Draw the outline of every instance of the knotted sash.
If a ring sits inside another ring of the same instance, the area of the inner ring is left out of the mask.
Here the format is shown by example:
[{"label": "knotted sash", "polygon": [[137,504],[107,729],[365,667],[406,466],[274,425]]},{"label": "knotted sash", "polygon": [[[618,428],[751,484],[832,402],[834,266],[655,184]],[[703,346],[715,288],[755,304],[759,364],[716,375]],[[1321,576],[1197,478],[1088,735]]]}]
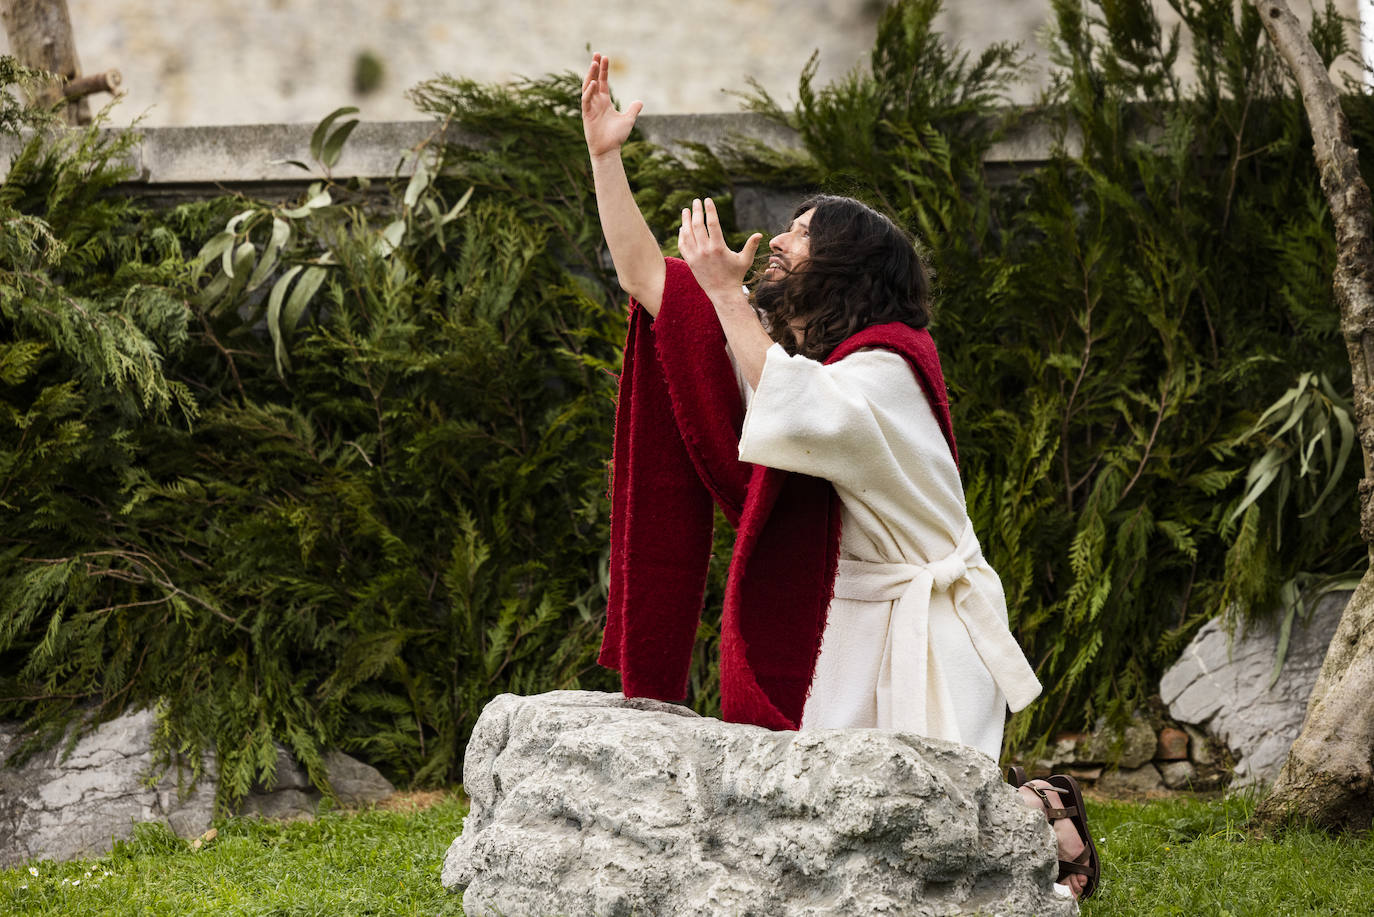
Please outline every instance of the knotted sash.
[{"label": "knotted sash", "polygon": [[[685,697],[693,643],[701,612],[711,543],[713,499],[738,529],[727,582],[721,631],[722,714],[726,720],[779,729],[797,729],[813,674],[835,581],[840,542],[840,499],[826,480],[738,461],[738,444],[745,412],[715,310],[683,260],[668,258],[662,307],[656,320],[633,303],[618,397],[613,460],[609,603],[599,663],[621,672],[624,695],[679,701]],[[870,327],[842,343],[825,362],[833,362],[868,346],[901,353],[923,389],[953,456],[957,457],[942,372],[930,334],[897,322]]]},{"label": "knotted sash", "polygon": [[957,725],[947,722],[954,708],[947,695],[948,683],[929,669],[937,657],[932,653],[929,622],[931,602],[936,594],[947,593],[972,645],[1013,711],[1021,710],[1040,694],[1041,686],[1008,626],[998,579],[984,559],[970,522],[966,524],[955,548],[946,556],[924,564],[871,562],[845,558],[840,561],[835,597],[863,601],[894,601],[889,638],[880,668],[877,719],[899,730],[942,737],[959,736]]}]

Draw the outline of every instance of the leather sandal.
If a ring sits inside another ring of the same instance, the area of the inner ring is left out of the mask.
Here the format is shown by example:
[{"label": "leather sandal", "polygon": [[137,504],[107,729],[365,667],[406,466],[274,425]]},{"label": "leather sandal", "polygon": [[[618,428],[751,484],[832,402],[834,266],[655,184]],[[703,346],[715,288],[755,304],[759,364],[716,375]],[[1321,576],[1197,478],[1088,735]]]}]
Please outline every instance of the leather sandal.
[{"label": "leather sandal", "polygon": [[1072,803],[1062,809],[1074,825],[1085,845],[1086,863],[1060,860],[1060,876],[1073,873],[1085,876],[1086,880],[1080,900],[1089,898],[1097,889],[1100,879],[1100,864],[1091,832],[1086,821],[1086,811],[1080,786],[1074,777],[1066,775],[1052,775],[1047,780],[1060,794],[1062,800],[1066,794]]},{"label": "leather sandal", "polygon": [[1063,775],[1052,775],[1046,781],[1055,792],[1070,798],[1070,804],[1065,806],[1054,806],[1049,799],[1049,790],[1031,783],[1024,769],[1018,766],[1011,766],[1007,773],[1007,782],[1014,788],[1026,787],[1039,797],[1047,818],[1051,823],[1066,818],[1070,820],[1084,843],[1084,849],[1079,858],[1087,857],[1086,862],[1059,859],[1056,882],[1062,882],[1067,875],[1076,874],[1085,876],[1086,880],[1079,900],[1087,899],[1095,892],[1100,880],[1100,865],[1094,843],[1086,822],[1086,812],[1080,788],[1074,777]]}]

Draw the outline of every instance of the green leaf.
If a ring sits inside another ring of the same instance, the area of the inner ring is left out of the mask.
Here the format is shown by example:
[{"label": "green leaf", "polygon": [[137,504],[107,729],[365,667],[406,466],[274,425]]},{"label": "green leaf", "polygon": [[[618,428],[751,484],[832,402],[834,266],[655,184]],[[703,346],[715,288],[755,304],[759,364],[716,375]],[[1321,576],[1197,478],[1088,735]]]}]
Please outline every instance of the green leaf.
[{"label": "green leaf", "polygon": [[474,193],[475,186],[470,186],[455,204],[442,219],[442,224],[447,224],[456,218],[466,207]]},{"label": "green leaf", "polygon": [[293,267],[277,280],[271,291],[266,312],[266,321],[269,334],[272,341],[278,367],[280,373],[285,354],[281,324],[281,310],[285,294],[293,279],[303,270],[305,266],[298,265]]},{"label": "green leaf", "polygon": [[425,199],[423,203],[425,212],[429,215],[431,224],[434,228],[437,243],[441,249],[445,248],[445,243],[443,231],[442,215],[440,214],[438,206],[432,197]]},{"label": "green leaf", "polygon": [[1326,485],[1314,502],[1311,508],[1299,517],[1306,518],[1316,513],[1325,500],[1333,491],[1340,480],[1356,440],[1355,427],[1348,413],[1342,408],[1333,405],[1333,414],[1340,429],[1340,444],[1335,465],[1330,471]]},{"label": "green leaf", "polygon": [[312,266],[304,274],[283,311],[282,320],[283,326],[288,333],[295,330],[305,309],[327,275],[327,269],[317,266]]},{"label": "green leaf", "polygon": [[310,145],[311,156],[316,160],[323,161],[323,153],[329,130],[337,119],[345,115],[358,113],[359,109],[353,106],[339,107],[329,114],[321,121],[312,134]]},{"label": "green leaf", "polygon": [[291,233],[291,225],[281,218],[274,218],[273,223],[272,235],[267,246],[252,275],[245,286],[245,291],[251,291],[255,289],[265,281],[277,263],[280,251],[288,243]]},{"label": "green leaf", "polygon": [[225,231],[231,233],[236,234],[244,221],[258,212],[256,209],[249,209],[238,213],[227,222]]},{"label": "green leaf", "polygon": [[332,203],[330,192],[326,189],[313,195],[300,207],[282,212],[282,216],[291,219],[297,219],[305,217],[314,210],[322,208]]},{"label": "green leaf", "polygon": [[330,136],[324,147],[320,161],[328,168],[332,168],[337,162],[341,155],[343,145],[360,122],[355,120],[345,123]]},{"label": "green leaf", "polygon": [[384,257],[393,253],[400,245],[404,238],[406,229],[405,220],[395,220],[383,230],[380,238],[377,243],[376,250],[378,254]]},{"label": "green leaf", "polygon": [[1271,448],[1251,466],[1246,482],[1246,493],[1240,504],[1228,516],[1232,522],[1263,494],[1281,470],[1281,466],[1284,455],[1283,451],[1277,448]]},{"label": "green leaf", "polygon": [[196,295],[197,301],[204,307],[210,307],[223,295],[230,285],[231,278],[222,272]]},{"label": "green leaf", "polygon": [[1257,432],[1265,426],[1271,417],[1295,400],[1301,393],[1300,388],[1296,386],[1286,391],[1279,399],[1269,406],[1243,438],[1247,438]]},{"label": "green leaf", "polygon": [[1304,477],[1316,467],[1310,462],[1317,447],[1329,438],[1330,428],[1323,425],[1307,442],[1300,453],[1300,464],[1299,477]]},{"label": "green leaf", "polygon": [[223,257],[224,273],[233,280],[237,275],[245,273],[252,264],[256,249],[251,241],[245,241],[232,251],[226,251]]},{"label": "green leaf", "polygon": [[235,233],[226,229],[213,236],[201,249],[197,255],[197,259],[205,263],[223,255],[226,249],[233,245],[236,238]]},{"label": "green leaf", "polygon": [[325,277],[327,269],[317,266],[308,268],[297,283],[283,308],[279,291],[285,291],[286,283],[304,266],[297,266],[274,287],[268,310],[268,324],[274,347],[274,356],[278,374],[284,376],[290,364],[285,344],[285,336],[295,329],[301,315]]},{"label": "green leaf", "polygon": [[407,185],[404,195],[403,201],[405,208],[413,208],[416,204],[424,190],[429,186],[431,179],[430,174],[426,166],[425,158],[422,153],[417,160],[415,170]]},{"label": "green leaf", "polygon": [[276,159],[267,161],[270,164],[278,164],[291,165],[307,172],[311,171],[310,166],[300,160],[290,159]]},{"label": "green leaf", "polygon": [[1285,611],[1280,626],[1274,664],[1267,688],[1272,688],[1279,678],[1289,645],[1294,620],[1301,606],[1300,594],[1295,580],[1291,579],[1284,583],[1279,592],[1280,605]]},{"label": "green leaf", "polygon": [[1315,392],[1300,391],[1290,414],[1282,426],[1273,434],[1274,438],[1280,437],[1303,419],[1315,396]]}]

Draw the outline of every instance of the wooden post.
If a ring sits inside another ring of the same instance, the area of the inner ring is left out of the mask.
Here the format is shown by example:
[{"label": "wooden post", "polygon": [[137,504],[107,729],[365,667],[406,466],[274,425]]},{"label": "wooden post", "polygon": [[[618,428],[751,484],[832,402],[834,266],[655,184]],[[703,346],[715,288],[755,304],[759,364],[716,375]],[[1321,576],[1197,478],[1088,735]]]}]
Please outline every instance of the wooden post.
[{"label": "wooden post", "polygon": [[[65,83],[75,79],[81,74],[66,0],[0,0],[0,16],[4,21],[12,54],[21,64],[54,73]],[[83,96],[68,102],[65,110],[68,124],[88,124],[91,118],[89,105]],[[45,89],[35,101],[47,105],[55,104],[64,98],[61,85],[53,85]]]}]

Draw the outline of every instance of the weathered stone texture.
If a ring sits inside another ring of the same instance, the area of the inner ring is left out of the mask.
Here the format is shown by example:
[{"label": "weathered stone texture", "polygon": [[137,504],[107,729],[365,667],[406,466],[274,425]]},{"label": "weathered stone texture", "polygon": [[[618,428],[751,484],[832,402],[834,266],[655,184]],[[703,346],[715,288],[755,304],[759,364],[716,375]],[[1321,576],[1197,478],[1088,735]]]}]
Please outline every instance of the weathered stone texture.
[{"label": "weathered stone texture", "polygon": [[[151,746],[155,728],[155,715],[144,709],[105,723],[81,738],[67,755],[63,743],[35,755],[17,769],[4,766],[16,742],[17,726],[0,724],[0,869],[39,859],[66,860],[109,852],[114,840],[130,837],[135,823],[164,822],[180,837],[194,837],[209,828],[214,811],[215,761],[206,759],[204,778],[180,791],[176,772],[166,773],[154,787],[146,779],[157,771]],[[259,787],[244,800],[241,812],[269,817],[302,817],[314,814],[321,799],[290,755],[280,748],[273,787]],[[395,791],[376,769],[334,750],[323,758],[333,789],[343,805],[359,805],[381,800]]]},{"label": "weathered stone texture", "polygon": [[[246,0],[231,5],[164,0],[68,0],[80,61],[87,72],[120,68],[127,98],[114,115],[122,125],[142,116],[144,125],[314,122],[339,105],[358,105],[368,121],[420,118],[404,91],[442,71],[487,82],[586,68],[589,47],[612,55],[612,84],[627,99],[642,99],[650,113],[731,111],[739,101],[721,90],[744,89],[752,76],[785,104],[796,97],[799,74],[813,50],[820,50],[818,84],[824,84],[867,62],[883,3],[872,0],[698,0],[690,8],[665,0],[605,0],[592,9],[577,0]],[[935,25],[942,35],[975,55],[993,41],[1017,42],[1032,59],[1026,81],[1013,87],[1014,100],[1029,103],[1048,82],[1045,30],[1053,22],[1050,0],[947,0]],[[374,54],[383,64],[382,84],[372,93],[359,93],[353,79],[358,54]],[[1179,20],[1165,0],[1155,0],[1166,33]],[[1368,12],[1356,0],[1337,0],[1337,10],[1352,18]],[[1186,76],[1191,72],[1191,49],[1185,44],[1177,69]],[[1358,67],[1344,62],[1336,72],[1358,75]],[[1306,4],[1293,4],[1300,16],[1310,17]],[[1359,47],[1359,36],[1352,26],[1352,46]],[[0,31],[0,52],[8,49]]]},{"label": "weathered stone texture", "polygon": [[1087,746],[1079,755],[1082,760],[1111,762],[1123,769],[1136,769],[1146,764],[1154,758],[1158,744],[1155,730],[1149,722],[1138,719],[1130,721],[1123,729],[1109,729],[1105,721],[1100,721]]},{"label": "weathered stone texture", "polygon": [[[366,121],[424,118],[405,95],[415,83],[446,73],[487,82],[586,69],[592,49],[612,57],[612,87],[626,99],[643,99],[650,113],[737,111],[739,102],[722,90],[747,88],[747,78],[756,78],[781,100],[796,96],[798,77],[814,49],[821,49],[819,76],[824,83],[841,76],[866,58],[875,36],[878,7],[866,0],[697,0],[690,8],[663,2],[601,2],[591,7],[579,0],[246,0],[230,5],[174,0],[68,0],[81,62],[87,71],[120,68],[127,99],[114,113],[119,124],[142,116],[146,125],[314,122],[341,105],[357,105]],[[353,83],[357,57],[366,51],[383,63],[382,84],[372,93],[359,93]]]},{"label": "weathered stone texture", "polygon": [[1095,789],[1105,794],[1116,796],[1146,795],[1164,789],[1165,785],[1159,769],[1151,762],[1137,768],[1106,771],[1095,784]]},{"label": "weathered stone texture", "polygon": [[698,717],[684,708],[609,694],[564,691],[533,697],[499,696],[484,709],[468,748],[464,771],[472,809],[445,859],[442,880],[449,889],[465,889],[463,908],[468,915],[571,915],[1074,914],[1077,906],[1054,893],[1054,841],[1043,815],[1019,804],[990,759],[967,747],[878,730],[779,732]]},{"label": "weathered stone texture", "polygon": [[[1273,781],[1301,727],[1309,696],[1349,594],[1337,591],[1320,599],[1308,625],[1294,623],[1281,675],[1271,688],[1270,683],[1279,639],[1276,628],[1264,625],[1237,629],[1233,639],[1216,619],[1204,626],[1161,680],[1160,693],[1174,721],[1202,728],[1219,738],[1237,757],[1233,787]],[[1197,755],[1206,755],[1202,742],[1192,742]]]},{"label": "weathered stone texture", "polygon": [[200,833],[209,826],[213,807],[213,780],[203,780],[181,798],[174,773],[150,788],[143,780],[154,768],[150,747],[156,723],[152,711],[144,711],[107,722],[81,739],[64,759],[63,744],[39,753],[18,769],[3,766],[15,741],[16,729],[0,727],[0,867],[11,867],[32,859],[64,860],[109,851],[113,837],[128,837],[134,823],[164,821],[184,837]]},{"label": "weathered stone texture", "polygon": [[1188,789],[1193,786],[1197,774],[1195,766],[1188,760],[1171,760],[1157,765],[1157,769],[1165,786],[1170,789],[1179,790]]},{"label": "weathered stone texture", "polygon": [[1171,727],[1166,727],[1159,732],[1157,759],[1167,761],[1176,761],[1187,760],[1189,753],[1189,735],[1184,730]]}]

